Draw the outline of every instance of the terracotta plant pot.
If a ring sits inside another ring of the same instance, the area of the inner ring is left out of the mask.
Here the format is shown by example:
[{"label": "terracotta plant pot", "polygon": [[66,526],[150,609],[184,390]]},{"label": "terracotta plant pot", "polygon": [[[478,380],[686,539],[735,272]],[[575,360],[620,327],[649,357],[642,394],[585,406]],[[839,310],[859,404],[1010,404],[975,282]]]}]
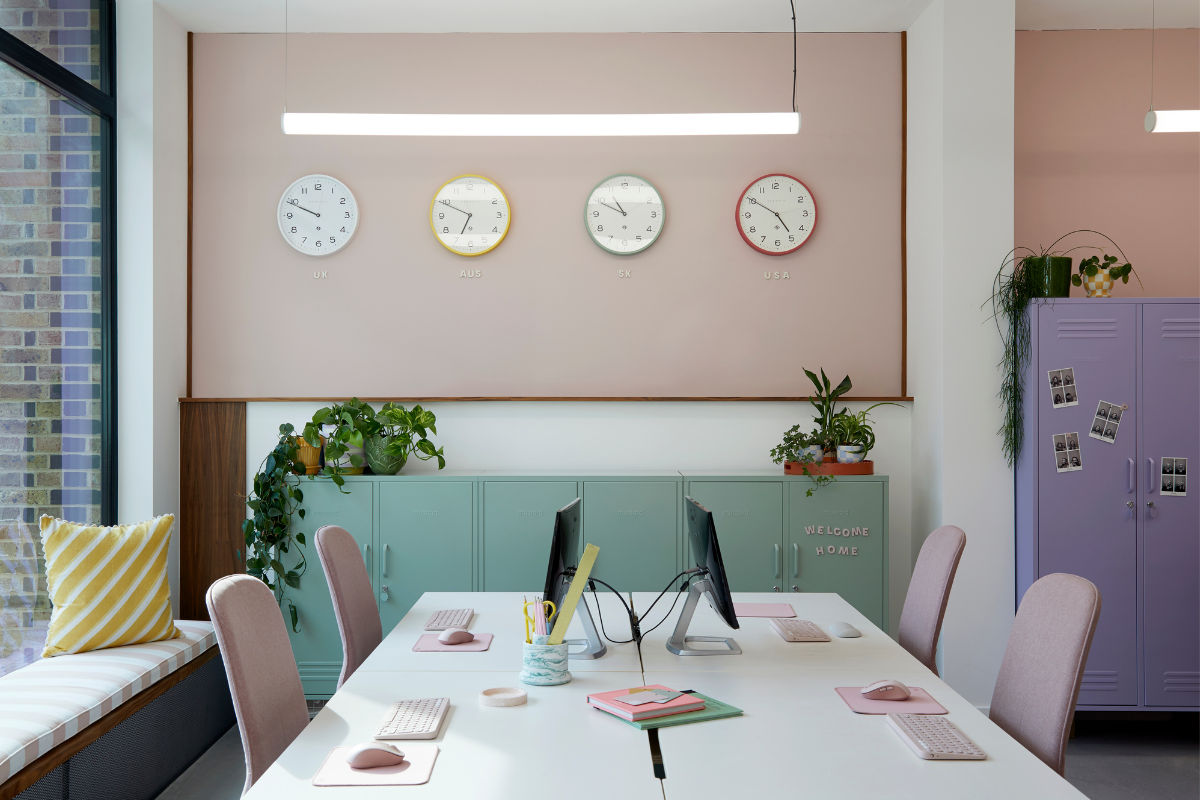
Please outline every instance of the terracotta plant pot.
[{"label": "terracotta plant pot", "polygon": [[[310,475],[317,474],[320,470],[320,461],[321,449],[310,445],[303,438],[297,437],[298,441],[298,458],[305,467],[305,474]],[[320,440],[324,444],[324,436]]]},{"label": "terracotta plant pot", "polygon": [[373,473],[380,475],[395,475],[406,465],[407,456],[394,457],[384,452],[391,439],[377,435],[364,439],[364,448],[367,462]]},{"label": "terracotta plant pot", "polygon": [[818,464],[806,464],[791,461],[785,462],[784,469],[785,474],[792,475],[805,475],[804,467],[807,466],[808,470],[807,474],[811,476],[824,475],[874,475],[873,461],[867,460],[851,464],[841,464],[831,460]]}]

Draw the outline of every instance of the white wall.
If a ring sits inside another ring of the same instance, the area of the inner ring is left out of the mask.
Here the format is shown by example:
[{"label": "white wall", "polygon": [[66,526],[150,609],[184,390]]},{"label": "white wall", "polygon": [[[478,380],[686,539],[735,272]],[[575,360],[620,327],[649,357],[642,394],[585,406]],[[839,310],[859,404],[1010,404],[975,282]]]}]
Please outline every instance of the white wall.
[{"label": "white wall", "polygon": [[[178,398],[186,393],[187,74],[186,31],[153,0],[120,0],[117,5],[118,147],[117,206],[118,232],[118,517],[121,522],[135,522],[163,513],[179,513],[179,457]],[[178,538],[174,534],[167,560],[174,612],[178,614]]]},{"label": "white wall", "polygon": [[968,539],[947,610],[942,636],[942,677],[977,706],[988,706],[1014,614],[1013,478],[1003,459],[996,433],[1002,420],[997,398],[1001,345],[987,305],[996,268],[1013,243],[1015,10],[1013,0],[935,0],[910,30],[910,166],[908,233],[914,248],[909,257],[911,385],[918,410],[913,419],[914,529],[925,531],[938,524],[954,524],[966,530]]},{"label": "white wall", "polygon": [[[447,468],[463,471],[506,471],[526,474],[711,470],[717,472],[748,470],[783,470],[770,462],[769,451],[794,423],[811,424],[813,408],[807,403],[737,402],[458,402],[429,405],[438,417],[436,443],[445,449]],[[871,455],[878,473],[890,475],[889,546],[891,626],[894,634],[911,572],[910,402],[898,406],[882,406],[871,412],[878,443]],[[247,486],[276,441],[280,423],[290,422],[299,430],[321,403],[247,403]],[[436,472],[436,465],[410,460],[404,474]],[[862,410],[871,404],[857,402],[846,404],[852,411]]]}]

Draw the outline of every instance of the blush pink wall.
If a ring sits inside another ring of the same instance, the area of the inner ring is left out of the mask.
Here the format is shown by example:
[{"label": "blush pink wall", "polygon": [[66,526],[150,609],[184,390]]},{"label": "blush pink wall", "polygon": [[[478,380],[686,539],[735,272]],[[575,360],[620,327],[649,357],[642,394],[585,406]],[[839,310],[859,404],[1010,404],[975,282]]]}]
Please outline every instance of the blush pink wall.
[{"label": "blush pink wall", "polygon": [[[1146,296],[1200,296],[1200,134],[1147,134],[1142,121],[1149,107],[1151,40],[1150,30],[1017,32],[1016,46],[1015,244],[1036,248],[1049,245],[1056,237],[1080,227],[1101,231],[1116,240],[1141,276]],[[1154,98],[1157,109],[1200,108],[1200,29],[1157,31]],[[1143,293],[1132,276],[1129,285],[1118,284],[1116,294],[1136,296]],[[1072,257],[1087,257],[1093,251],[1076,251]]]},{"label": "blush pink wall", "polygon": [[[854,376],[856,396],[900,395],[900,43],[898,34],[813,34],[800,36],[798,101],[804,124],[799,136],[522,139],[283,136],[279,116],[285,100],[283,36],[197,34],[194,41],[193,394],[200,397],[455,396],[798,396],[811,392],[800,366]],[[772,34],[497,35],[309,34],[291,36],[287,90],[291,111],[458,112],[648,112],[785,110],[791,99],[791,36]],[[771,258],[747,248],[734,226],[734,204],[752,179],[779,170],[806,181],[819,204],[819,222],[809,242],[793,255]],[[354,239],[340,253],[319,259],[296,253],[281,237],[274,218],[281,193],[295,178],[311,173],[327,173],[347,183],[358,199],[361,222]],[[626,170],[644,176],[660,188],[668,211],[664,233],[648,252],[625,258],[604,253],[587,238],[581,207],[595,183]],[[428,227],[429,203],[441,183],[464,172],[489,176],[504,189],[513,207],[510,233],[496,251],[464,259],[443,249]],[[789,280],[764,280],[763,271],[791,273]],[[482,279],[460,279],[461,270],[482,270]]]}]

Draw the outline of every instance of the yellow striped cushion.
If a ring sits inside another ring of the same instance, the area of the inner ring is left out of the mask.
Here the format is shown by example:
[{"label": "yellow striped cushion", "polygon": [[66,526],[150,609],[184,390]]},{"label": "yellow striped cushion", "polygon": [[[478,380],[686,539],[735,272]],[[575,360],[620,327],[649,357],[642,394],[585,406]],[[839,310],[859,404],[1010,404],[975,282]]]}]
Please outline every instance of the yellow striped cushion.
[{"label": "yellow striped cushion", "polygon": [[42,515],[40,526],[46,561],[48,587],[53,609],[43,657],[177,638],[182,634],[173,622],[167,573],[167,553],[174,516],[166,515],[135,525],[106,527],[88,526]]}]

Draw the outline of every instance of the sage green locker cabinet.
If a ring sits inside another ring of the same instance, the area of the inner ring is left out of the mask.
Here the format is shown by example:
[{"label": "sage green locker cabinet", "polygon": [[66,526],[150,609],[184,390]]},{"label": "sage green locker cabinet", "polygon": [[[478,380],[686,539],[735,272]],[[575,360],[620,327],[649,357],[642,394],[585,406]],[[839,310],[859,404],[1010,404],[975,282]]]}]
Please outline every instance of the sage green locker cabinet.
[{"label": "sage green locker cabinet", "polygon": [[836,592],[876,625],[887,631],[887,542],[885,522],[887,503],[887,482],[875,480],[852,480],[843,478],[817,489],[810,498],[805,493],[813,485],[807,480],[789,482],[788,566],[787,585],[789,590],[804,592]]},{"label": "sage green locker cabinet", "polygon": [[556,512],[578,497],[578,481],[510,481],[490,480],[483,483],[483,521],[482,542],[483,558],[482,591],[540,591],[545,583],[549,549]]},{"label": "sage green locker cabinet", "polygon": [[[688,495],[712,512],[731,591],[764,592],[783,590],[784,498],[782,481],[747,481],[691,480],[685,487]],[[687,563],[692,566],[689,546]],[[685,529],[683,535],[686,541],[687,533]]]},{"label": "sage green locker cabinet", "polygon": [[379,485],[379,516],[376,567],[373,571],[382,626],[385,634],[395,627],[420,596],[427,591],[468,591],[472,590],[473,483],[469,480],[462,481],[407,480],[403,481],[381,481]]},{"label": "sage green locker cabinet", "polygon": [[600,551],[592,576],[607,582],[619,591],[661,591],[679,570],[680,557],[679,548],[680,483],[676,480],[639,480],[635,481],[585,481],[583,497],[583,540],[599,547]]},{"label": "sage green locker cabinet", "polygon": [[306,695],[333,695],[342,664],[342,647],[327,581],[316,551],[314,537],[317,529],[326,525],[336,525],[344,528],[355,538],[371,573],[372,543],[373,481],[351,478],[346,480],[346,494],[341,494],[336,486],[325,480],[310,481],[303,478],[299,484],[304,496],[305,520],[293,515],[292,529],[304,532],[307,544],[303,549],[308,568],[300,579],[300,589],[289,588],[285,597],[284,618],[289,619],[286,602],[289,598],[299,610],[299,632],[288,631]]}]

